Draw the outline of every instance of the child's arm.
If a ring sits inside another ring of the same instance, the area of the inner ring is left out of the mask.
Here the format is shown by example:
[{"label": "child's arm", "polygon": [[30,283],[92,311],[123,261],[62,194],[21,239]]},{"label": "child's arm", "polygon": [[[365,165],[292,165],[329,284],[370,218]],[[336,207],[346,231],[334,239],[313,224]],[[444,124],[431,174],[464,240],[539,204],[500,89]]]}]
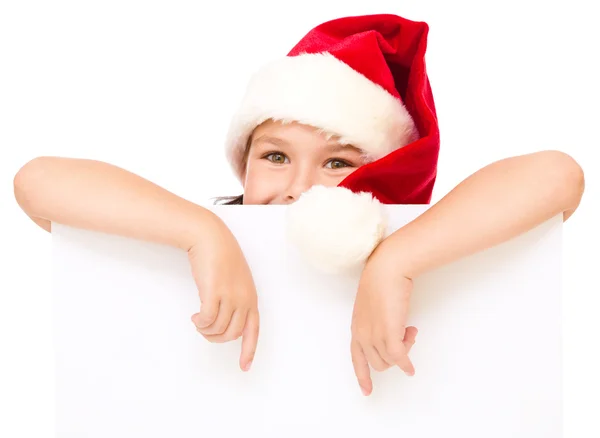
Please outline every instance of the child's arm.
[{"label": "child's arm", "polygon": [[405,277],[412,278],[442,265],[509,240],[560,214],[567,220],[579,205],[585,186],[583,171],[576,161],[566,154],[556,151],[545,151],[504,159],[490,164],[467,178],[442,199],[417,218],[391,235],[381,250],[387,248],[386,257],[395,270],[400,270]]},{"label": "child's arm", "polygon": [[51,222],[89,230],[109,233],[173,246],[188,250],[193,244],[198,242],[209,227],[207,223],[219,221],[212,212],[177,196],[143,178],[118,167],[107,163],[92,160],[54,157],[40,157],[30,161],[21,168],[14,179],[14,191],[17,202],[29,217],[44,229],[51,232]]},{"label": "child's arm", "polygon": [[93,160],[51,157],[40,157],[29,162],[20,169],[14,179],[14,191],[17,202],[31,219],[47,231],[51,231],[51,221],[72,227],[128,237],[177,247],[187,251],[202,305],[200,312],[193,315],[192,320],[199,332],[211,342],[225,342],[243,337],[240,367],[247,371],[256,350],[259,328],[259,317],[255,287],[251,273],[238,242],[224,223],[211,211],[179,197],[141,177],[113,165]]},{"label": "child's arm", "polygon": [[379,372],[396,364],[410,376],[415,372],[408,355],[408,348],[414,341],[417,329],[406,326],[413,283],[413,278],[440,266],[509,240],[560,214],[567,220],[579,205],[585,187],[583,170],[569,155],[554,151],[545,151],[505,159],[488,165],[467,178],[442,199],[410,223],[395,232],[381,243],[370,257],[362,274],[357,293],[352,321],[352,336],[351,351],[354,368],[359,384],[366,395],[371,393],[370,365]]}]

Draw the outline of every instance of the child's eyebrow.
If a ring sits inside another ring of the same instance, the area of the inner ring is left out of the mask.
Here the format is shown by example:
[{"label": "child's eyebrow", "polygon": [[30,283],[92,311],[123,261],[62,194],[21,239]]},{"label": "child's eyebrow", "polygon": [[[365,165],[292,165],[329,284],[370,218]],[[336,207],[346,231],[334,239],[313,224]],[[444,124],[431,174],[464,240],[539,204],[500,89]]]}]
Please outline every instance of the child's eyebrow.
[{"label": "child's eyebrow", "polygon": [[254,143],[266,142],[282,147],[287,146],[290,144],[288,142],[281,138],[270,136],[266,134],[262,134],[264,135],[260,136],[254,140]]},{"label": "child's eyebrow", "polygon": [[350,151],[359,153],[363,154],[363,151],[355,146],[349,144],[345,144],[335,143],[336,144],[332,144],[328,145],[328,147],[329,151],[333,152],[333,153],[345,151]]},{"label": "child's eyebrow", "polygon": [[[336,153],[346,151],[356,152],[362,154],[363,152],[362,150],[352,145],[348,144],[342,144],[335,142],[331,142],[326,145],[328,152],[332,153]],[[289,146],[290,143],[282,138],[271,136],[267,134],[263,134],[255,139],[253,143],[270,143],[280,147],[284,147]]]}]

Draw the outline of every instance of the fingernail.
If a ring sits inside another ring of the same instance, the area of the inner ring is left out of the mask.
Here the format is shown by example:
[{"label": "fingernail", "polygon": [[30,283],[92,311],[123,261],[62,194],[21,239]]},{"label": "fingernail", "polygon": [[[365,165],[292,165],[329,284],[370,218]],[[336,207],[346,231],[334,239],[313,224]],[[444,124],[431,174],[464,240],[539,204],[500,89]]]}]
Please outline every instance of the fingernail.
[{"label": "fingernail", "polygon": [[368,392],[365,388],[361,387],[361,390],[364,396],[368,396]]},{"label": "fingernail", "polygon": [[252,363],[252,361],[250,361],[245,365],[244,370],[245,371],[249,371],[251,367]]}]

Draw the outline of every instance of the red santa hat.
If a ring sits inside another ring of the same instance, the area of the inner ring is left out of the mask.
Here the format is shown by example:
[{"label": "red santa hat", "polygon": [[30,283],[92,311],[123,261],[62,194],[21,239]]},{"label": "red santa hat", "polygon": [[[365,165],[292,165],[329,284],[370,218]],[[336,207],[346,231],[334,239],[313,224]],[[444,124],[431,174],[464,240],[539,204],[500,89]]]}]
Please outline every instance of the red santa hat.
[{"label": "red santa hat", "polygon": [[362,264],[385,235],[387,224],[382,204],[426,204],[430,202],[436,175],[439,146],[439,132],[434,102],[425,64],[428,30],[427,23],[412,21],[392,14],[381,14],[340,18],[323,23],[309,31],[286,56],[265,65],[253,75],[239,109],[232,119],[226,143],[226,155],[240,182],[244,168],[244,154],[249,136],[257,126],[267,120],[294,121],[318,128],[363,151],[368,161],[334,188],[314,187],[301,196],[297,202],[289,206],[288,227],[289,236],[309,260],[324,270],[336,272]]}]

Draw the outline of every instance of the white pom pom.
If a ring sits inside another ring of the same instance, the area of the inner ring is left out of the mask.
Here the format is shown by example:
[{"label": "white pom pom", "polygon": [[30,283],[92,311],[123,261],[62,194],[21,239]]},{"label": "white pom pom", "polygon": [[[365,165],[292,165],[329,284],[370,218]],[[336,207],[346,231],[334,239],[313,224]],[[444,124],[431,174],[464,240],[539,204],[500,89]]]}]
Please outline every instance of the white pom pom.
[{"label": "white pom pom", "polygon": [[328,273],[348,272],[363,265],[372,252],[384,237],[387,227],[387,218],[382,204],[369,193],[355,193],[346,188],[335,187],[314,186],[288,207],[287,226],[288,237],[310,264]]}]

